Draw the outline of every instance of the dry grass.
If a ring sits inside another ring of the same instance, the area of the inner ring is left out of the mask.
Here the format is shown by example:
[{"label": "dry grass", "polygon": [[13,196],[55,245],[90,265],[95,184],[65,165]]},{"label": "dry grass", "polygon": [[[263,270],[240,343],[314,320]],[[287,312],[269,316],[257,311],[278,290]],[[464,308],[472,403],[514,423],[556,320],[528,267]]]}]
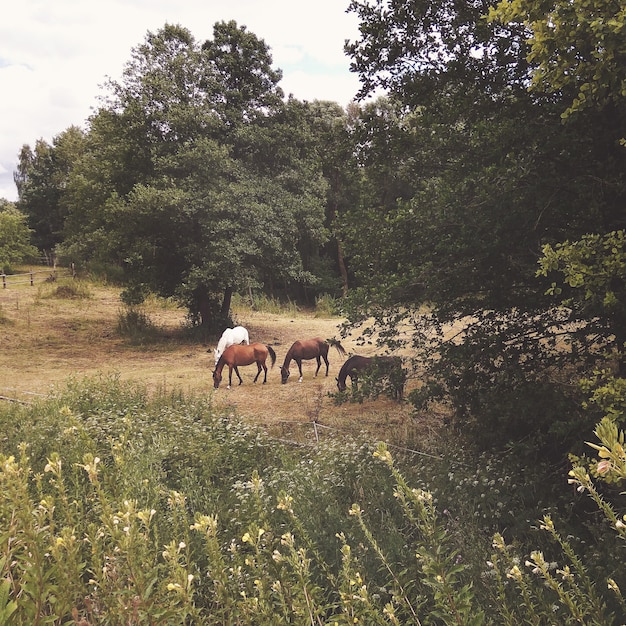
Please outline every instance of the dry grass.
[{"label": "dry grass", "polygon": [[[335,377],[344,360],[333,347],[329,354],[330,368],[328,377],[323,377],[324,365],[318,378],[314,378],[315,360],[303,362],[303,383],[298,383],[292,368],[291,382],[281,385],[279,367],[293,341],[316,336],[338,338],[339,318],[322,318],[303,311],[291,316],[237,310],[237,321],[248,328],[251,340],[272,345],[277,353],[276,366],[269,371],[267,385],[251,383],[257,368],[251,366],[240,369],[244,383],[229,390],[224,381],[219,390],[213,390],[211,374],[214,364],[212,350],[217,340],[203,345],[183,331],[186,312],[158,300],[148,302],[144,311],[159,332],[157,341],[144,346],[134,345],[116,332],[121,306],[118,288],[88,284],[89,297],[70,298],[61,283],[40,283],[34,286],[22,285],[0,290],[0,331],[3,335],[3,348],[0,354],[0,369],[4,374],[0,383],[0,396],[23,400],[51,393],[71,377],[79,378],[114,373],[124,380],[133,380],[145,385],[152,392],[182,391],[186,393],[213,394],[215,403],[253,421],[267,426],[274,435],[298,440],[309,439],[332,432],[365,433],[370,437],[383,438],[397,445],[410,445],[436,430],[439,420],[436,416],[413,419],[409,406],[384,398],[359,404],[347,403],[337,407],[328,394],[336,392]],[[348,352],[368,353],[349,340],[342,342]]]}]

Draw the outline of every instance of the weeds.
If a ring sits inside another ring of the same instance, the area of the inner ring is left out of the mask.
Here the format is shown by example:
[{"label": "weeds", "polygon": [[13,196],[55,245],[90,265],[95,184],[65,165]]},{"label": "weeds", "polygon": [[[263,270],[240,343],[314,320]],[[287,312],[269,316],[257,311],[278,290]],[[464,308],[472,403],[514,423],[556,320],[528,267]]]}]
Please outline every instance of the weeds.
[{"label": "weeds", "polygon": [[[615,570],[593,578],[569,536],[559,531],[552,515],[544,515],[538,525],[547,549],[505,540],[507,522],[485,543],[475,540],[472,552],[467,545],[484,528],[482,515],[465,517],[482,494],[501,490],[482,511],[521,506],[507,495],[523,484],[523,476],[497,477],[506,467],[483,460],[476,471],[448,458],[406,462],[393,458],[386,444],[372,445],[351,439],[336,440],[293,452],[231,415],[216,413],[209,397],[184,397],[181,393],[149,397],[142,388],[108,377],[71,383],[54,398],[33,406],[0,405],[0,623],[5,624],[306,624],[613,624],[624,623],[623,574]],[[607,425],[598,427],[600,463],[595,466],[605,472],[607,459],[616,481],[624,474],[623,435]],[[575,486],[589,492],[618,534],[624,534],[624,518],[611,507],[607,510],[585,467],[577,467],[569,477]],[[443,503],[456,507],[454,525]]]}]

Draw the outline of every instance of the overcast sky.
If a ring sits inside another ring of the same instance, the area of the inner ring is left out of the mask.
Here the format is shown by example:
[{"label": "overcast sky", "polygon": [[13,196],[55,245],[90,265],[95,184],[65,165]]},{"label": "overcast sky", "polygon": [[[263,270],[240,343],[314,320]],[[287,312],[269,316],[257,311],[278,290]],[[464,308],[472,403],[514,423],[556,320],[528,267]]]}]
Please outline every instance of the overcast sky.
[{"label": "overcast sky", "polygon": [[155,32],[168,23],[188,28],[198,43],[211,38],[215,22],[234,20],[265,41],[271,49],[274,67],[283,69],[283,79],[280,84],[286,94],[302,100],[332,100],[345,107],[353,98],[359,87],[357,76],[349,72],[349,60],[343,53],[344,40],[356,40],[358,33],[356,15],[344,13],[350,0],[157,0],[13,0],[10,13],[0,24],[0,198],[17,199],[13,178],[19,152],[24,143],[33,147],[39,138],[48,142],[71,125],[83,126],[97,102],[97,96],[105,93],[101,87],[106,77],[119,79],[124,65],[130,58],[130,50],[143,42],[148,31]]}]

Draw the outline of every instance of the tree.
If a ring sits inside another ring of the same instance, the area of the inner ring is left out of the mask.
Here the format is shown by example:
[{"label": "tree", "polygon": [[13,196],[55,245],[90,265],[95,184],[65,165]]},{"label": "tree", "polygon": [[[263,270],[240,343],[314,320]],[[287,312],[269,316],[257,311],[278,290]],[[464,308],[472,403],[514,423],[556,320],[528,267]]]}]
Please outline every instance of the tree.
[{"label": "tree", "polygon": [[232,22],[215,25],[215,39],[199,46],[186,28],[167,26],[156,34],[149,33],[144,44],[133,51],[131,62],[125,68],[122,83],[110,82],[111,95],[90,121],[86,153],[75,169],[67,192],[66,253],[81,259],[113,263],[123,268],[126,283],[135,295],[150,290],[165,296],[176,296],[206,328],[223,324],[228,314],[233,290],[286,281],[309,282],[315,278],[303,268],[304,249],[312,242],[324,242],[323,213],[324,183],[316,154],[308,155],[306,137],[292,118],[293,104],[282,102],[277,84],[281,74],[271,69],[271,57],[265,43]]},{"label": "tree", "polygon": [[19,195],[18,208],[28,216],[29,225],[33,231],[33,243],[48,256],[53,256],[56,246],[63,241],[63,227],[65,218],[62,201],[72,168],[83,152],[84,142],[84,132],[73,125],[55,137],[51,145],[41,139],[36,142],[34,150],[27,145],[23,146],[19,156],[18,169],[15,176],[15,180]]},{"label": "tree", "polygon": [[564,118],[587,108],[604,109],[623,106],[626,95],[626,17],[623,4],[620,0],[568,1],[558,0],[549,4],[536,0],[525,0],[519,1],[503,0],[495,7],[491,7],[489,13],[490,23],[520,24],[529,31],[527,60],[534,66],[530,88],[535,91],[557,95],[565,103]]},{"label": "tree", "polygon": [[31,232],[28,227],[26,221],[26,217],[16,208],[14,204],[3,200],[0,204],[0,268],[4,272],[10,271],[12,265],[20,263],[31,258],[36,258],[37,254],[37,249],[30,242]]},{"label": "tree", "polygon": [[[412,344],[426,363],[425,387],[411,397],[418,407],[426,398],[450,401],[465,432],[474,433],[481,446],[495,447],[526,440],[529,451],[561,454],[594,420],[581,414],[579,396],[572,385],[586,368],[593,368],[602,357],[601,351],[564,351],[562,340],[581,320],[581,310],[559,309],[557,314],[543,293],[550,287],[536,278],[537,263],[545,244],[581,237],[586,232],[620,229],[624,216],[623,155],[616,149],[613,120],[592,109],[562,125],[563,104],[555,95],[528,91],[535,66],[528,58],[530,31],[521,23],[499,24],[485,20],[491,3],[439,2],[352,2],[350,8],[361,17],[361,39],[346,46],[364,82],[363,94],[380,85],[388,90],[394,115],[380,111],[363,127],[371,134],[361,144],[366,155],[364,178],[375,182],[396,172],[403,172],[404,192],[384,198],[385,185],[374,184],[345,222],[350,259],[362,287],[353,293],[348,314],[356,327],[370,315],[378,322],[363,336],[379,331],[382,344],[396,347],[398,325],[413,325]],[[383,121],[393,128],[395,159],[382,149]],[[385,168],[392,161],[394,171]]]}]

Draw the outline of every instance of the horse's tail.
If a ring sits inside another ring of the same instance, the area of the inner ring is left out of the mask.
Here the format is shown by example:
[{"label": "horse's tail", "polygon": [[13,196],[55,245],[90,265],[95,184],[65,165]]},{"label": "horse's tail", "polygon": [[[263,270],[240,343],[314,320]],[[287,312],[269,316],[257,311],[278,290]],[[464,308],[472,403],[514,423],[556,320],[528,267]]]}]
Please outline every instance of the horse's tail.
[{"label": "horse's tail", "polygon": [[339,341],[333,338],[329,338],[331,339],[327,339],[328,344],[335,347],[341,356],[346,356],[346,351],[343,347]]},{"label": "horse's tail", "polygon": [[272,347],[268,345],[265,347],[267,347],[269,354],[271,358],[271,364],[272,368],[275,364],[276,360],[276,354]]}]

